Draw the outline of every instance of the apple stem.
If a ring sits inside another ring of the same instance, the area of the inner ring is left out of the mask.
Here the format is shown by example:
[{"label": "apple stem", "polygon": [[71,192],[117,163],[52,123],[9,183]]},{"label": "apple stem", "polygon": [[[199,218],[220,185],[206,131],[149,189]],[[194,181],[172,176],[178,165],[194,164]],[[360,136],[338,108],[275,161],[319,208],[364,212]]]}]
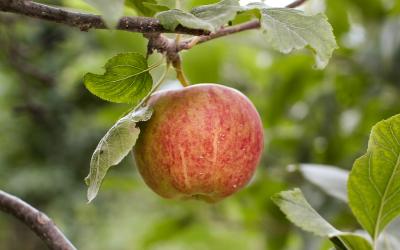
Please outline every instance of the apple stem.
[{"label": "apple stem", "polygon": [[180,58],[178,58],[180,59],[173,62],[173,66],[176,72],[177,76],[177,78],[183,87],[186,87],[190,85],[190,83],[186,77],[182,68],[182,66]]},{"label": "apple stem", "polygon": [[166,56],[167,62],[172,64],[177,74],[177,78],[184,87],[189,86],[190,84],[183,72],[180,54],[179,53],[180,49],[181,39],[180,35],[178,35],[173,39],[167,37],[159,33],[148,33],[143,35],[149,40],[147,51],[147,55],[149,55],[156,51]]}]

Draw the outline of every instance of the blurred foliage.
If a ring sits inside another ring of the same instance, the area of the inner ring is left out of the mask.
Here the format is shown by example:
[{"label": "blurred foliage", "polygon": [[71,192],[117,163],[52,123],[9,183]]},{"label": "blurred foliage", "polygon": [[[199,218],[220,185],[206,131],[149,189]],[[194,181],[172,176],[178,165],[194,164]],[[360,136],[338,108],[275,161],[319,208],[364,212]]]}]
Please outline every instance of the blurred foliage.
[{"label": "blurred foliage", "polygon": [[[172,249],[209,250],[231,249],[274,250],[329,249],[330,245],[302,232],[290,224],[270,199],[273,193],[296,186],[301,187],[310,203],[330,222],[341,229],[355,230],[359,227],[344,204],[329,197],[297,175],[286,171],[287,164],[307,162],[333,165],[349,169],[355,159],[365,151],[370,130],[375,123],[400,112],[400,2],[393,0],[328,0],[310,2],[304,9],[310,12],[325,11],[334,29],[340,47],[324,71],[313,70],[313,58],[306,50],[285,56],[272,51],[258,33],[252,31],[220,39],[198,46],[183,54],[185,72],[193,83],[214,82],[235,87],[249,96],[258,108],[265,126],[265,152],[255,177],[248,187],[234,196],[214,205],[194,201],[188,202],[163,200],[150,191],[141,179],[129,158],[109,173],[98,197],[92,204],[87,204],[85,198],[86,188],[82,179],[88,174],[90,157],[99,140],[107,130],[129,107],[105,102],[90,94],[81,83],[85,72],[99,72],[107,59],[117,53],[135,51],[145,54],[146,42],[141,35],[117,31],[91,31],[86,33],[60,25],[9,14],[0,13],[0,187],[5,190],[21,197],[53,218],[79,249],[92,250]],[[9,216],[0,213],[0,249],[44,249],[43,243],[23,225]],[[83,1],[56,1],[61,5],[92,11]],[[184,1],[188,7],[216,1]]]}]

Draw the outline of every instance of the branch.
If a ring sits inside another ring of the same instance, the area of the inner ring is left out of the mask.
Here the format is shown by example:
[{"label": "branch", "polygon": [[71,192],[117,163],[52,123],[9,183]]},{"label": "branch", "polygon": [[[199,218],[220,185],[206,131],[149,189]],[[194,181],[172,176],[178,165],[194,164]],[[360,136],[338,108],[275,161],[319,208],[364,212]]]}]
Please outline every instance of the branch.
[{"label": "branch", "polygon": [[208,34],[210,35],[204,35],[183,41],[179,44],[178,48],[179,52],[181,50],[187,50],[191,48],[195,45],[199,44],[218,38],[232,34],[248,30],[257,29],[261,27],[260,21],[258,20],[253,20],[245,23],[233,26],[227,27],[223,27],[214,33]]},{"label": "branch", "polygon": [[38,236],[45,242],[50,249],[57,250],[76,250],[76,249],[50,219],[43,213],[39,211],[20,199],[7,193],[0,190],[0,210],[1,210],[12,215],[27,225]]},{"label": "branch", "polygon": [[[108,29],[105,23],[99,15],[88,14],[69,11],[63,9],[42,4],[27,0],[0,0],[0,11],[9,12],[46,20],[55,22],[78,28],[82,31],[87,31],[91,29]],[[178,33],[192,35],[203,35],[209,33],[206,31],[186,28],[181,26],[178,26],[175,31],[166,30],[157,19],[145,17],[122,17],[118,23],[116,29],[133,32],[146,33],[151,33],[155,32],[160,33]]]},{"label": "branch", "polygon": [[[28,0],[0,0],[0,11],[10,12],[64,24],[74,27],[78,27],[82,31],[87,31],[91,29],[107,29],[107,26],[99,15],[81,13],[65,10],[61,8],[53,7]],[[195,45],[217,38],[250,29],[256,29],[260,27],[260,23],[256,20],[232,27],[222,28],[215,33],[209,34],[209,32],[202,30],[186,28],[179,25],[174,31],[166,30],[157,19],[146,17],[122,17],[118,23],[116,29],[133,32],[146,33],[173,33],[200,36],[180,43],[177,50],[189,49]],[[303,4],[307,0],[297,0],[285,7],[289,8],[295,8]]]}]

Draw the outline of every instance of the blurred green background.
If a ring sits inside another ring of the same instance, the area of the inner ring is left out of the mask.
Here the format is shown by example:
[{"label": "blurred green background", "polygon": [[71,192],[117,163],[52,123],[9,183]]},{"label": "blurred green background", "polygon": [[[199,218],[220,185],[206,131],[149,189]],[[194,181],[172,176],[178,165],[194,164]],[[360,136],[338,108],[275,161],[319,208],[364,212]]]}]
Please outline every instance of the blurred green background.
[{"label": "blurred green background", "polygon": [[[48,214],[79,249],[90,250],[219,250],[223,249],[240,250],[294,250],[329,249],[329,243],[302,231],[289,223],[270,199],[273,193],[294,187],[301,187],[310,203],[335,226],[344,230],[355,230],[359,228],[349,209],[344,203],[334,200],[296,174],[287,171],[287,165],[294,163],[314,163],[334,165],[349,170],[354,160],[365,151],[370,130],[376,122],[400,112],[400,0],[312,0],[304,8],[309,13],[326,11],[340,46],[325,71],[314,70],[311,52],[304,50],[287,55],[272,51],[262,36],[255,30],[227,37],[198,46],[183,54],[185,72],[192,83],[213,82],[235,87],[251,98],[263,118],[265,130],[265,151],[256,175],[246,189],[213,206],[199,201],[171,201],[160,198],[147,188],[136,170],[132,158],[128,157],[118,166],[111,169],[96,199],[90,204],[86,204],[86,187],[83,181],[88,172],[91,154],[104,133],[129,107],[105,102],[90,94],[81,83],[85,72],[102,73],[102,67],[108,58],[120,52],[137,51],[145,54],[147,41],[139,34],[116,31],[93,31],[86,32],[56,24],[0,12],[0,188],[20,197]],[[0,213],[0,250],[45,249],[44,244],[26,227],[11,216]],[[83,1],[46,1],[53,4],[90,10]],[[191,6],[216,1],[184,1]],[[174,74],[170,73],[169,82],[174,84]]]}]

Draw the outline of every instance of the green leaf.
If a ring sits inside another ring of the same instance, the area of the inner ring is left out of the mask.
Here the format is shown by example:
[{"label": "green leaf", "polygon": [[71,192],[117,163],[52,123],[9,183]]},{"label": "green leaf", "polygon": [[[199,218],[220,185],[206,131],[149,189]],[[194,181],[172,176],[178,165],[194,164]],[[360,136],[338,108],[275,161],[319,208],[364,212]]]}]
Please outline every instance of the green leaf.
[{"label": "green leaf", "polygon": [[366,154],[356,160],[351,171],[348,183],[348,193],[350,206],[355,216],[366,231],[376,240],[383,229],[394,219],[400,214],[400,180],[399,176],[400,172],[400,114],[382,121],[373,126]]},{"label": "green leaf", "polygon": [[297,188],[291,191],[283,191],[273,196],[272,199],[280,208],[290,221],[304,230],[310,232],[322,237],[328,237],[337,248],[337,249],[352,250],[372,250],[372,247],[368,240],[358,234],[341,232],[335,228],[317,213],[309,204],[304,197],[300,189]]},{"label": "green leaf", "polygon": [[333,197],[348,203],[347,194],[347,184],[349,173],[347,170],[341,169],[337,167],[330,166],[317,164],[300,164],[288,167],[294,167],[300,171],[304,177],[313,184],[321,188],[325,192]]},{"label": "green leaf", "polygon": [[164,5],[157,4],[153,3],[145,2],[142,4],[147,8],[153,11],[152,17],[155,13],[156,13],[169,10],[169,7],[168,7]]},{"label": "green leaf", "polygon": [[199,18],[188,12],[186,12],[182,10],[174,9],[175,10],[170,10],[158,13],[155,17],[158,19],[165,29],[169,30],[174,31],[178,25],[181,25],[188,28],[204,30],[210,31],[214,31],[214,27],[209,23]]},{"label": "green leaf", "polygon": [[280,208],[286,215],[290,221],[305,230],[313,233],[319,236],[323,236],[332,237],[340,232],[331,225],[324,219],[308,204],[303,195],[300,189],[297,188],[292,191],[283,191],[278,194],[273,196],[272,199]]},{"label": "green leaf", "polygon": [[238,12],[242,10],[238,0],[224,0],[215,4],[207,5],[202,6],[194,8],[191,12],[193,15],[207,22],[213,26],[214,30],[216,30],[227,23],[235,18]]},{"label": "green leaf", "polygon": [[85,181],[88,186],[87,197],[89,202],[93,200],[96,197],[102,182],[109,168],[120,163],[123,158],[127,155],[135,144],[141,130],[136,125],[137,122],[149,120],[152,114],[152,110],[145,108],[141,108],[131,112],[119,120],[106,134],[100,141],[91,158],[89,175],[85,179]]},{"label": "green leaf", "polygon": [[157,3],[160,5],[166,6],[170,9],[172,9],[176,8],[176,0],[157,0]]},{"label": "green leaf", "polygon": [[224,0],[214,4],[201,6],[193,9],[190,13],[185,11],[176,9],[163,12],[157,14],[156,16],[164,27],[169,30],[175,30],[178,25],[181,25],[188,28],[205,30],[213,32],[220,28],[224,25],[235,18],[237,13],[242,10],[238,0]]},{"label": "green leaf", "polygon": [[124,4],[124,0],[112,0],[114,1],[106,0],[84,0],[89,4],[91,5],[95,8],[100,11],[104,20],[109,27],[115,27],[118,22],[118,20],[122,17],[123,13]]},{"label": "green leaf", "polygon": [[[338,243],[334,243],[337,249],[358,250],[373,250],[373,248],[370,242],[363,236],[359,234],[353,233],[348,233],[344,232],[330,239],[333,241]],[[340,240],[343,244],[342,246],[337,240]],[[343,245],[344,245],[345,248],[343,248]]]},{"label": "green leaf", "polygon": [[308,46],[315,52],[317,68],[324,68],[327,64],[337,46],[335,38],[331,26],[327,20],[327,17],[323,14],[319,14],[312,16],[305,15],[303,11],[285,8],[261,8],[261,20],[262,28],[266,35],[267,40],[272,47],[284,53],[288,53],[295,49],[301,49]]},{"label": "green leaf", "polygon": [[141,55],[137,53],[124,53],[113,57],[106,63],[105,68],[106,72],[102,75],[87,73],[84,78],[84,83],[86,87],[90,92],[99,97],[110,102],[134,104],[134,105],[138,103],[148,94],[152,87],[152,78],[149,72],[150,68],[148,67],[146,59]]}]

